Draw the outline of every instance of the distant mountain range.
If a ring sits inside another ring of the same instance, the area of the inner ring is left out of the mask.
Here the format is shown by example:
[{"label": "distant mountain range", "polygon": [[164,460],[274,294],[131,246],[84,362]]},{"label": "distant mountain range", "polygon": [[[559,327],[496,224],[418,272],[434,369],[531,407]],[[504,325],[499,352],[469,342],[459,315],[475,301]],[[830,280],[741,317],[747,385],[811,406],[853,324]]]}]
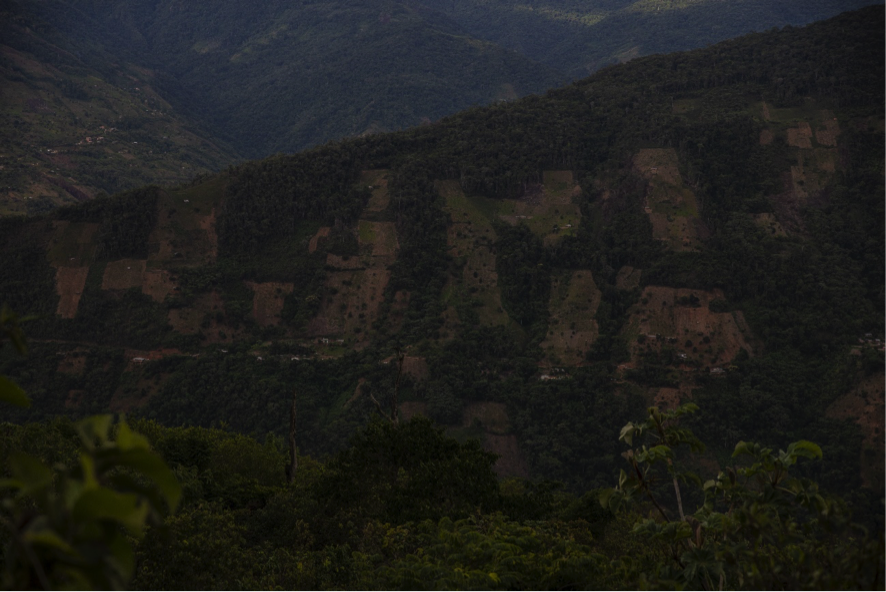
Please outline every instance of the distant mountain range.
[{"label": "distant mountain range", "polygon": [[396,1],[391,0],[239,3],[223,0],[187,4],[171,0],[149,3],[129,1],[43,0],[36,2],[4,1],[0,6],[0,74],[3,84],[0,126],[0,214],[34,213],[59,205],[152,182],[167,183],[185,180],[244,159],[298,151],[330,140],[399,129],[434,121],[466,108],[541,92],[606,65],[647,54],[697,47],[750,31],[788,24],[799,25],[868,3],[864,1],[765,2],[745,0],[726,3],[700,0],[688,2],[548,0],[544,2]]},{"label": "distant mountain range", "polygon": [[617,428],[651,404],[667,406],[690,398],[704,410],[694,428],[713,447],[705,462],[726,464],[735,441],[752,440],[776,447],[797,439],[816,440],[826,451],[816,479],[851,496],[856,507],[880,517],[883,486],[884,108],[883,8],[875,6],[806,27],[759,33],[689,52],[639,58],[546,94],[468,110],[412,130],[353,138],[294,154],[241,164],[175,187],[150,186],[29,218],[0,220],[0,302],[40,318],[27,324],[33,351],[27,360],[3,353],[0,370],[26,387],[35,404],[15,420],[111,410],[141,414],[169,425],[225,423],[233,429],[258,433],[283,429],[293,390],[299,394],[300,446],[314,455],[335,450],[377,410],[372,400],[431,417],[460,437],[477,436],[502,456],[500,472],[560,480],[581,491],[608,483],[617,464]]}]

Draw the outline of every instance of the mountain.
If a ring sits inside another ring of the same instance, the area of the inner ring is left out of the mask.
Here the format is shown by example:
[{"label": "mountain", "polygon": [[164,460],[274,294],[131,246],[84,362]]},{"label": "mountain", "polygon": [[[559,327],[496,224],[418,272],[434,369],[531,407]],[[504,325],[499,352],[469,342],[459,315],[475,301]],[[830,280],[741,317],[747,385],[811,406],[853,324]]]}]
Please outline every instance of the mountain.
[{"label": "mountain", "polygon": [[703,410],[692,426],[712,447],[704,462],[723,467],[739,439],[778,447],[802,438],[821,444],[825,460],[809,475],[849,496],[856,510],[876,519],[883,490],[884,114],[883,7],[873,7],[804,27],[754,34],[692,52],[639,58],[545,95],[478,107],[408,131],[355,138],[296,154],[245,163],[177,187],[150,186],[25,220],[0,220],[0,298],[20,314],[39,315],[25,327],[32,341],[28,359],[4,352],[0,372],[25,386],[35,403],[15,420],[122,410],[173,425],[225,425],[244,432],[279,432],[285,427],[294,391],[298,403],[300,447],[312,455],[335,451],[380,408],[396,405],[403,416],[426,414],[461,438],[478,437],[500,457],[500,473],[560,480],[577,491],[609,484],[619,462],[618,429],[649,406],[692,400]]},{"label": "mountain", "polygon": [[90,199],[101,193],[112,193],[154,182],[178,183],[212,172],[238,160],[235,151],[174,110],[156,90],[156,72],[116,58],[88,45],[71,46],[65,34],[11,2],[0,7],[0,105],[3,115],[0,119],[0,215],[37,213],[57,206]]},{"label": "mountain", "polygon": [[834,16],[838,13],[876,3],[869,0],[817,0],[800,4],[789,0],[739,0],[732,2],[713,0],[674,1],[670,0],[504,0],[493,2],[482,0],[423,0],[424,4],[442,12],[464,27],[470,34],[508,48],[577,77],[585,76],[604,66],[655,53],[667,53],[697,48],[752,32],[769,30],[774,27],[799,26]]}]

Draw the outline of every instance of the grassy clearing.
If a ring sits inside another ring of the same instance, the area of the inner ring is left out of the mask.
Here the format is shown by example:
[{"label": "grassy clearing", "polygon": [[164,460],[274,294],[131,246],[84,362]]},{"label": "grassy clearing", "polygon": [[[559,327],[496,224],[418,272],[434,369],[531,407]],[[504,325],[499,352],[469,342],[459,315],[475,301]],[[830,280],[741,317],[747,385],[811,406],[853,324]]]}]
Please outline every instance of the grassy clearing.
[{"label": "grassy clearing", "polygon": [[372,186],[372,193],[369,201],[364,211],[376,213],[386,210],[390,202],[390,198],[388,190],[388,170],[366,170],[361,172],[359,180],[359,186]]},{"label": "grassy clearing", "polygon": [[591,272],[586,270],[555,273],[551,279],[551,294],[549,304],[550,317],[548,333],[541,346],[546,355],[547,364],[571,366],[580,365],[584,360],[584,354],[591,346],[598,336],[598,327],[595,317],[602,295],[595,283]]}]

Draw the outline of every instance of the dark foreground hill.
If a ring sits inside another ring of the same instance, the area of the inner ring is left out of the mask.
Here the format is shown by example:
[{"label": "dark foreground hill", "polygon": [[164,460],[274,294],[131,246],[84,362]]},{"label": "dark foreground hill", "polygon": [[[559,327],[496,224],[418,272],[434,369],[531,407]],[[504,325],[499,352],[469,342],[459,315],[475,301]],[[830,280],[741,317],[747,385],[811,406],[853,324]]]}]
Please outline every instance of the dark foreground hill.
[{"label": "dark foreground hill", "polygon": [[294,391],[299,402],[299,444],[309,454],[332,452],[394,396],[402,417],[423,414],[501,455],[499,473],[561,480],[577,491],[610,483],[619,461],[618,429],[646,407],[692,400],[703,408],[695,429],[712,446],[703,463],[726,467],[733,444],[743,438],[781,447],[798,438],[817,441],[825,459],[810,475],[850,496],[858,511],[877,516],[883,489],[883,9],[871,8],[805,27],[756,34],[693,52],[637,59],[546,95],[473,109],[417,129],[336,143],[295,155],[247,163],[178,187],[148,187],[30,219],[1,221],[0,298],[21,314],[40,315],[26,326],[33,348],[27,359],[4,354],[0,370],[27,388],[35,404],[15,420],[122,410],[170,425],[226,425],[243,433],[284,430]]}]

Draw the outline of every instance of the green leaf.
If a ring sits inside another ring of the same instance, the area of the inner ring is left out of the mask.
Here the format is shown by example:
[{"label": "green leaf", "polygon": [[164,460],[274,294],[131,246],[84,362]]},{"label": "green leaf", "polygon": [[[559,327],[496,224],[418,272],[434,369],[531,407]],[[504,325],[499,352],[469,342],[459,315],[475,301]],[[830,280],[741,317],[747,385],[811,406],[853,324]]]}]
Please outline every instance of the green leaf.
[{"label": "green leaf", "polygon": [[0,401],[6,402],[19,407],[25,408],[29,407],[31,403],[23,389],[4,376],[0,375]]},{"label": "green leaf", "polygon": [[170,507],[170,511],[174,512],[177,507],[181,497],[181,487],[171,470],[159,456],[145,449],[133,449],[115,455],[118,465],[134,469],[150,479],[157,485]]},{"label": "green leaf", "polygon": [[47,529],[34,532],[28,531],[23,534],[24,540],[34,546],[39,546],[52,547],[68,554],[74,553],[73,548],[53,531]]},{"label": "green leaf", "polygon": [[99,488],[85,491],[77,501],[72,512],[75,519],[86,522],[109,519],[118,522],[128,529],[133,535],[140,536],[143,532],[148,511],[147,503],[140,503],[137,495],[129,494],[123,494],[104,488]]},{"label": "green leaf", "polygon": [[21,482],[22,490],[21,494],[28,494],[36,490],[49,485],[52,480],[52,471],[42,463],[39,459],[23,453],[15,452],[10,455],[9,462],[11,472],[14,477]]},{"label": "green leaf", "polygon": [[131,430],[125,420],[121,419],[118,425],[118,429],[116,441],[121,450],[140,449],[150,450],[150,446],[147,439],[140,434]]},{"label": "green leaf", "polygon": [[814,459],[822,459],[822,451],[820,447],[811,441],[802,440],[790,444],[787,451],[791,455]]}]

